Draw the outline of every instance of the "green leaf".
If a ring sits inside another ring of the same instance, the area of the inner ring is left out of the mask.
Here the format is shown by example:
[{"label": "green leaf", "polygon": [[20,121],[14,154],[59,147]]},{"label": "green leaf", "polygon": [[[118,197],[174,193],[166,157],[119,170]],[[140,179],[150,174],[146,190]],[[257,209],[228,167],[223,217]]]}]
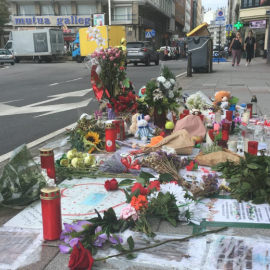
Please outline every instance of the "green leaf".
[{"label": "green leaf", "polygon": [[143,178],[138,178],[135,180],[143,186],[145,185],[145,179]]},{"label": "green leaf", "polygon": [[122,83],[124,87],[129,88],[130,86],[129,80],[127,77]]},{"label": "green leaf", "polygon": [[242,183],[241,188],[241,189],[246,190],[250,190],[251,189],[251,185],[249,183],[246,182]]},{"label": "green leaf", "polygon": [[94,210],[97,215],[99,220],[102,221],[103,220],[101,216],[97,210],[95,208]]},{"label": "green leaf", "polygon": [[142,170],[139,176],[139,178],[147,179],[154,178],[156,177],[151,174],[143,171]]},{"label": "green leaf", "polygon": [[[140,189],[137,189],[133,192],[132,192],[130,196],[131,196],[131,198],[135,196],[136,197],[138,197],[140,194]],[[131,199],[130,200],[131,202]]]},{"label": "green leaf", "polygon": [[126,258],[129,260],[135,259],[137,256],[137,254],[128,253],[127,255],[126,253]]},{"label": "green leaf", "polygon": [[259,168],[255,165],[251,164],[247,164],[247,167],[251,169],[257,169]]},{"label": "green leaf", "polygon": [[261,204],[265,203],[265,201],[264,197],[257,197],[251,201],[253,202],[251,203],[256,204]]},{"label": "green leaf", "polygon": [[135,180],[128,179],[124,179],[126,180],[122,180],[118,185],[119,186],[127,186],[131,185],[134,181]]},{"label": "green leaf", "polygon": [[134,245],[134,241],[131,235],[127,240],[127,242],[129,246],[129,250],[131,251],[134,249],[135,243]]},{"label": "green leaf", "polygon": [[177,224],[175,219],[168,217],[167,219],[175,228]]},{"label": "green leaf", "polygon": [[126,196],[126,202],[129,203],[130,203],[131,199],[131,195],[124,189],[124,192]]},{"label": "green leaf", "polygon": [[233,178],[225,180],[229,183],[237,183],[242,179],[236,178]]},{"label": "green leaf", "polygon": [[269,186],[270,186],[270,178],[269,177],[265,179],[266,184]]},{"label": "green leaf", "polygon": [[162,181],[169,182],[174,180],[173,176],[171,174],[165,173],[164,174],[160,174],[159,179]]}]

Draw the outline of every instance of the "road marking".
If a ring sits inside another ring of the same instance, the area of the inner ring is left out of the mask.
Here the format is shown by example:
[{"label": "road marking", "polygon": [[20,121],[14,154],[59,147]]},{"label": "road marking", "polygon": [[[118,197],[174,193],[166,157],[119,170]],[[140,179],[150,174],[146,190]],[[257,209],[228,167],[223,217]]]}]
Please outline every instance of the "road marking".
[{"label": "road marking", "polygon": [[24,106],[20,107],[13,106],[4,104],[5,103],[0,103],[0,116],[14,115],[23,114],[27,114],[43,112],[45,113],[35,116],[35,118],[38,117],[47,115],[66,111],[83,107],[85,107],[91,102],[92,98],[87,99],[80,102],[63,104],[50,105],[40,106],[46,103],[50,103],[54,101],[69,97],[82,97],[92,91],[92,87],[91,89],[87,89],[78,91],[55,95],[49,96],[47,97],[51,98],[51,99]]},{"label": "road marking", "polygon": [[49,86],[51,86],[58,85],[58,84],[70,82],[75,81],[82,79],[83,78],[79,78],[71,80],[70,80],[57,83],[50,84]]},{"label": "road marking", "polygon": [[7,104],[5,103],[10,103],[23,100],[24,99],[17,99],[19,100],[15,100],[3,102],[1,103]]},{"label": "road marking", "polygon": [[[36,140],[32,142],[27,144],[27,146],[29,149],[36,146],[37,145],[54,137],[60,135],[60,134],[65,132],[68,129],[70,129],[76,126],[77,123],[74,123],[68,126],[58,130]],[[10,158],[13,152],[14,151],[12,151],[0,156],[0,162],[2,162]]]},{"label": "road marking", "polygon": [[176,78],[180,77],[186,74],[187,74],[187,72],[183,72],[185,73],[182,73],[176,76]]}]

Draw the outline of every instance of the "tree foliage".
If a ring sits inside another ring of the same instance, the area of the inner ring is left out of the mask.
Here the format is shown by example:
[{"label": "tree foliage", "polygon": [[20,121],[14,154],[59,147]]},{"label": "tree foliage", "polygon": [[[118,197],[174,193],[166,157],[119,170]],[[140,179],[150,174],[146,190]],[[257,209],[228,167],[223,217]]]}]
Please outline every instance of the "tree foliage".
[{"label": "tree foliage", "polygon": [[0,29],[1,31],[4,27],[4,25],[10,21],[9,17],[10,15],[8,3],[7,4],[6,0],[0,0]]}]

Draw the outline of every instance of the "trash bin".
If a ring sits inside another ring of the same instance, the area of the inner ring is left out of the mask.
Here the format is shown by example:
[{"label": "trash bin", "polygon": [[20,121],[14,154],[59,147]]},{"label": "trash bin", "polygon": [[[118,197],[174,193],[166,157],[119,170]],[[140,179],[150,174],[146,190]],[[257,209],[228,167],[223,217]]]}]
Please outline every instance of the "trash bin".
[{"label": "trash bin", "polygon": [[204,73],[208,73],[212,72],[212,64],[213,46],[213,42],[210,36],[189,36],[191,37],[187,37],[187,41],[188,49],[189,52],[192,52],[192,65],[193,73],[201,72]]}]

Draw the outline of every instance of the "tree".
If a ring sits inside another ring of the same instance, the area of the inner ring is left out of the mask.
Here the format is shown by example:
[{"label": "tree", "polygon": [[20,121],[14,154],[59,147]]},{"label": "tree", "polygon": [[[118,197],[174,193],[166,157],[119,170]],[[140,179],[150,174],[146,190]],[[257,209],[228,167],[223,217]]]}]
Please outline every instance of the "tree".
[{"label": "tree", "polygon": [[0,44],[1,42],[1,37],[4,33],[3,29],[4,29],[5,24],[9,22],[10,21],[9,16],[10,16],[9,7],[6,1],[7,0],[0,0]]}]

